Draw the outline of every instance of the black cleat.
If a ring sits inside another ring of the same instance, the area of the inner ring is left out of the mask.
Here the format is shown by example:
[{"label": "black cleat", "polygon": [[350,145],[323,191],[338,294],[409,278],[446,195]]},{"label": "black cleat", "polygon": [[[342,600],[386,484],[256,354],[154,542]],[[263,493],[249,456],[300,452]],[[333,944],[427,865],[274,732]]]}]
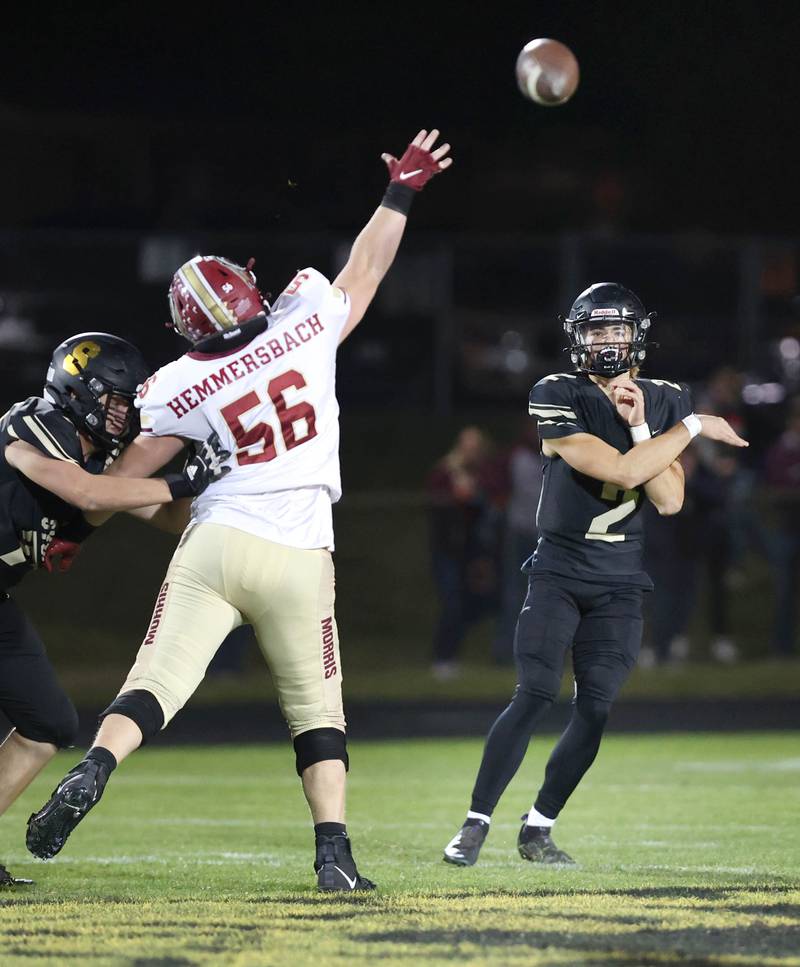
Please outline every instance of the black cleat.
[{"label": "black cleat", "polygon": [[347,892],[376,890],[376,884],[359,874],[352,856],[350,841],[346,834],[342,833],[331,836],[318,836],[316,844],[316,856],[314,867],[317,877],[318,890],[326,892]]},{"label": "black cleat", "polygon": [[490,824],[482,820],[468,819],[456,835],[445,848],[443,856],[444,861],[458,866],[471,866],[476,863],[482,846],[488,834]]},{"label": "black cleat", "polygon": [[86,758],[77,764],[64,778],[55,789],[50,799],[40,810],[29,817],[27,829],[26,844],[29,851],[38,858],[47,859],[54,857],[63,847],[70,834],[91,808],[99,801],[109,776],[109,771],[105,765],[92,758]]},{"label": "black cleat", "polygon": [[10,874],[4,866],[0,863],[0,888],[5,887],[10,887],[20,885],[31,885],[34,881],[30,879],[22,878],[16,878]]},{"label": "black cleat", "polygon": [[527,813],[521,817],[523,824],[518,835],[517,846],[521,857],[532,862],[550,865],[577,865],[573,859],[565,852],[559,849],[552,840],[549,827],[542,827],[530,826],[526,825]]}]

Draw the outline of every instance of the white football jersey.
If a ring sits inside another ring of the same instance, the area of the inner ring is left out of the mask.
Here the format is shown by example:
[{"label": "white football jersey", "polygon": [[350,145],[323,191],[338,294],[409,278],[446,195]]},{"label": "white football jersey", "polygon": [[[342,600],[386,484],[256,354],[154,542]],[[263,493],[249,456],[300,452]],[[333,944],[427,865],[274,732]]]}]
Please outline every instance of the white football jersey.
[{"label": "white football jersey", "polygon": [[272,306],[267,329],[242,345],[240,330],[232,330],[233,348],[213,354],[192,351],[158,370],[142,387],[137,400],[143,433],[202,441],[216,430],[224,447],[231,450],[230,473],[207,488],[193,503],[192,520],[225,524],[289,546],[305,548],[333,547],[332,506],[341,496],[339,457],[339,408],[335,393],[335,358],[340,336],[351,309],[347,296],[312,267],[301,270]]}]

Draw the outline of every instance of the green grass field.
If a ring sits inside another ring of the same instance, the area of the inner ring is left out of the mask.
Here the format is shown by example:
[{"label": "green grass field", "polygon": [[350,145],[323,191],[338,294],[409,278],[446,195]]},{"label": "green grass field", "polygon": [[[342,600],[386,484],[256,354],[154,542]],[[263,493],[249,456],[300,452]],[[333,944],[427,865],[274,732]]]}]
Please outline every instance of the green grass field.
[{"label": "green grass field", "polygon": [[0,822],[0,856],[15,873],[35,877],[37,886],[0,892],[0,964],[185,965],[370,965],[383,959],[394,965],[728,964],[745,965],[800,965],[800,745],[793,734],[725,735],[612,736],[557,826],[557,841],[581,862],[578,870],[541,869],[521,860],[514,849],[519,816],[531,802],[553,738],[534,741],[522,770],[505,794],[479,865],[464,870],[441,863],[441,850],[462,819],[482,744],[472,740],[353,744],[349,823],[360,867],[381,886],[378,895],[334,899],[314,892],[310,825],[288,747],[146,749],[116,772],[102,803],[79,828],[61,855],[46,865],[32,861],[22,846],[24,821],[77,756],[63,754]]}]

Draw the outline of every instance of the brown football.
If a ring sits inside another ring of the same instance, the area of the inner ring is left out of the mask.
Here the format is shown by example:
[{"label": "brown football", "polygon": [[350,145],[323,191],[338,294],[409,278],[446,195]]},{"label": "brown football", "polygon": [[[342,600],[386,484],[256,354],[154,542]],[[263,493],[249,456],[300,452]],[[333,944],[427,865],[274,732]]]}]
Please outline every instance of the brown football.
[{"label": "brown football", "polygon": [[557,106],[565,103],[572,97],[578,85],[580,73],[578,63],[573,53],[566,45],[554,39],[538,38],[527,43],[518,56],[516,64],[516,74],[519,87],[523,94],[542,106]]}]

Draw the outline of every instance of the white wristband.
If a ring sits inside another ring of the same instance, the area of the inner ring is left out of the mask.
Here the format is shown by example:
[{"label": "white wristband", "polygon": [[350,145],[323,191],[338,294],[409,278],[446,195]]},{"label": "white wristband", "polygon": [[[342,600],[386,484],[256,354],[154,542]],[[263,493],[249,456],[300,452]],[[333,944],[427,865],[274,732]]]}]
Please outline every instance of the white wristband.
[{"label": "white wristband", "polygon": [[702,423],[700,419],[695,413],[690,414],[681,421],[686,427],[690,434],[690,439],[692,439],[701,433],[702,429]]},{"label": "white wristband", "polygon": [[652,434],[648,424],[646,422],[636,426],[630,426],[629,429],[630,434],[633,444],[635,445],[651,438]]}]

